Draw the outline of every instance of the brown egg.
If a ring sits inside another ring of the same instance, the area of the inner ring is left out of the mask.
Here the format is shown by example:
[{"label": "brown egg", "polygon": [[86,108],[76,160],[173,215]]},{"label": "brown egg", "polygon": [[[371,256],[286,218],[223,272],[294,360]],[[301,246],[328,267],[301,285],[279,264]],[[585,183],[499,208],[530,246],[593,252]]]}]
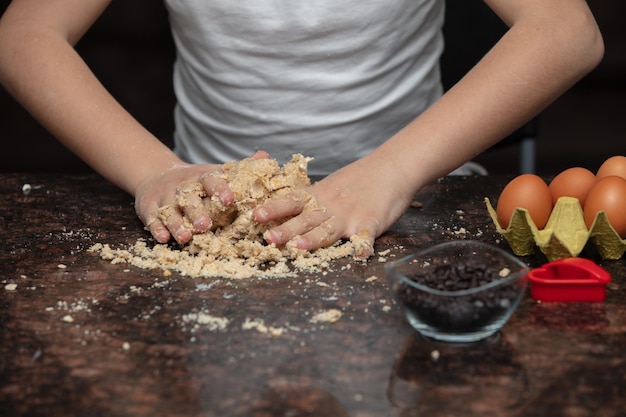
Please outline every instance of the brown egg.
[{"label": "brown egg", "polygon": [[584,205],[587,194],[596,181],[596,176],[589,170],[582,167],[573,167],[563,171],[553,178],[553,180],[549,183],[549,187],[552,197],[553,206],[557,202],[558,198],[564,196],[577,198],[582,206]]},{"label": "brown egg", "polygon": [[522,208],[527,209],[531,218],[538,229],[542,229],[546,224],[552,210],[552,197],[547,184],[541,177],[533,174],[523,174],[516,177],[507,184],[501,193],[497,203],[496,213],[501,226],[506,229],[510,222],[511,217],[515,208]]},{"label": "brown egg", "polygon": [[604,161],[598,170],[596,174],[597,179],[601,179],[608,176],[618,176],[626,179],[626,156],[616,155],[618,156],[613,156]]},{"label": "brown egg", "polygon": [[611,225],[622,238],[626,237],[626,179],[616,176],[607,176],[597,181],[588,193],[586,202],[584,206],[584,215],[586,226],[590,229],[596,216],[599,211],[604,211]]}]

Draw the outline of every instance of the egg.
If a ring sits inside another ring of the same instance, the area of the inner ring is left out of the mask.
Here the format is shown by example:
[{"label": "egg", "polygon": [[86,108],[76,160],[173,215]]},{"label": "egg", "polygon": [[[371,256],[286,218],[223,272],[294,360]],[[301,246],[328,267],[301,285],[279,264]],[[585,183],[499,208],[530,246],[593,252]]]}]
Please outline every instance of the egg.
[{"label": "egg", "polygon": [[612,175],[621,177],[626,179],[626,156],[617,155],[609,158],[604,161],[598,170],[596,174],[597,180]]},{"label": "egg", "polygon": [[606,214],[609,222],[622,239],[626,236],[626,179],[616,176],[607,176],[597,181],[589,192],[583,209],[585,221],[588,228],[591,228],[597,213],[603,210]]},{"label": "egg", "polygon": [[523,174],[516,177],[505,186],[500,195],[497,204],[496,213],[501,227],[508,228],[513,213],[516,208],[523,208],[527,210],[531,218],[538,229],[542,229],[546,224],[552,210],[552,197],[547,184],[542,178],[534,174]]},{"label": "egg", "polygon": [[564,196],[577,198],[583,207],[589,191],[596,181],[596,177],[594,173],[587,169],[582,167],[572,167],[561,172],[553,178],[549,184],[549,188],[551,193],[553,206],[557,202],[558,198]]}]

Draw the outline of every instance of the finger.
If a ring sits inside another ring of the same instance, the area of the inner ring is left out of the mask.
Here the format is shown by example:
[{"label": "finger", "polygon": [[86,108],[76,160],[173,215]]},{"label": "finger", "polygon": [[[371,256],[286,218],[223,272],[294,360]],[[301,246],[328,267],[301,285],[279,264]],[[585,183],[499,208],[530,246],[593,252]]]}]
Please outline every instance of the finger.
[{"label": "finger", "polygon": [[[296,248],[310,251],[333,245],[346,235],[341,234],[340,225],[335,218],[331,218],[320,225],[320,226],[301,236],[297,236],[287,244],[293,244]],[[374,252],[374,246],[376,234],[375,230],[376,222],[371,225],[361,225],[361,231],[349,237],[354,249],[354,256],[358,258],[368,259]]]},{"label": "finger", "polygon": [[354,235],[350,237],[350,241],[355,245],[355,257],[366,259],[373,255],[374,251],[375,236],[369,232],[361,232],[361,233]]},{"label": "finger", "polygon": [[283,245],[297,236],[304,235],[322,224],[327,218],[326,210],[322,208],[317,208],[319,209],[309,210],[303,212],[289,220],[265,232],[263,236],[267,243],[279,246]]},{"label": "finger", "polygon": [[183,208],[184,214],[189,220],[192,223],[194,232],[203,233],[210,229],[212,225],[212,220],[207,213],[203,203],[201,199],[197,199],[199,200]]},{"label": "finger", "polygon": [[156,241],[160,243],[166,243],[170,240],[171,236],[166,226],[158,219],[154,219],[153,221],[149,223],[146,227],[150,232]]},{"label": "finger", "polygon": [[335,217],[328,219],[306,233],[295,237],[291,242],[296,248],[310,251],[321,248],[330,246],[332,245],[341,239],[341,229],[338,224],[338,219]]},{"label": "finger", "polygon": [[292,216],[300,215],[311,198],[311,194],[304,190],[296,190],[283,197],[272,200],[254,209],[253,214],[254,220],[260,223],[266,223],[270,221],[283,219]]},{"label": "finger", "polygon": [[178,187],[176,197],[178,205],[192,224],[194,232],[205,232],[211,227],[212,221],[205,209],[203,201],[203,197],[205,197],[205,191],[200,183],[193,182],[184,184]]},{"label": "finger", "polygon": [[251,159],[269,159],[270,157],[270,155],[266,152],[261,150],[257,150],[253,155],[248,158]]},{"label": "finger", "polygon": [[206,191],[207,195],[212,196],[217,196],[222,205],[227,206],[234,202],[234,195],[228,184],[224,178],[222,178],[220,171],[213,171],[205,174],[200,177],[200,182]]},{"label": "finger", "polygon": [[146,230],[150,231],[155,240],[160,243],[166,243],[170,240],[171,236],[169,232],[163,223],[158,217],[158,211],[159,209],[157,204],[149,204],[150,207],[144,210],[142,207],[141,201],[137,200],[135,203],[135,210],[138,216],[144,225]]},{"label": "finger", "polygon": [[361,258],[368,258],[373,255],[375,239],[384,231],[381,224],[376,218],[372,218],[368,221],[360,221],[357,225],[353,226],[352,230],[358,230],[358,233],[350,235],[350,240],[355,247],[355,256]]},{"label": "finger", "polygon": [[165,226],[169,231],[172,236],[178,243],[183,244],[189,242],[192,237],[191,231],[186,228],[183,217],[174,205],[167,205],[160,208],[158,212],[158,218]]}]

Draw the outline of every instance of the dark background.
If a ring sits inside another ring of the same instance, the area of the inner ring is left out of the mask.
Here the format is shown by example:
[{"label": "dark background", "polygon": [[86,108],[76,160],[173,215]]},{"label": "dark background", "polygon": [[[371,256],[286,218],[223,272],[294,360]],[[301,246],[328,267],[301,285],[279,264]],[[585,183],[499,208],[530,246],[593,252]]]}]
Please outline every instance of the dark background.
[{"label": "dark background", "polygon": [[[604,37],[606,49],[604,61],[596,69],[544,111],[537,119],[537,145],[536,166],[538,174],[551,175],[571,166],[584,166],[594,171],[609,155],[626,154],[626,28],[626,1],[589,0],[589,4],[597,19]],[[101,18],[76,47],[109,91],[144,125],[167,144],[171,144],[174,98],[171,86],[171,74],[174,51],[167,23],[167,16],[162,2],[154,0],[114,1]],[[89,169],[38,125],[6,92],[0,88],[0,138],[2,146],[0,154],[0,171],[79,172]],[[477,44],[485,40],[484,34],[493,23],[492,17],[479,0],[451,0],[448,5],[450,12],[447,31],[460,33],[464,40],[471,39]],[[517,169],[517,145],[497,146],[476,159],[492,174],[515,174]],[[460,5],[472,7],[472,11],[451,11]],[[0,0],[0,13],[11,1]],[[474,20],[484,18],[486,22],[476,27]],[[444,56],[444,64],[453,65],[447,59],[450,54]]]}]

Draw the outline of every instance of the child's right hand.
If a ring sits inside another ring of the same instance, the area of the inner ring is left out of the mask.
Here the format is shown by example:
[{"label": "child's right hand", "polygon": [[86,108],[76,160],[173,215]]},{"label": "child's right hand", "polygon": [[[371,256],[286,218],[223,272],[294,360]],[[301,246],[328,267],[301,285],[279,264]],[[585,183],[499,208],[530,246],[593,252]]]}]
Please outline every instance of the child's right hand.
[{"label": "child's right hand", "polygon": [[[212,221],[204,207],[200,197],[193,193],[185,193],[186,203],[184,207],[177,203],[177,198],[184,190],[185,184],[201,183],[207,197],[216,196],[225,207],[234,202],[234,195],[226,182],[221,176],[223,166],[212,164],[187,164],[183,162],[143,180],[135,191],[135,207],[137,214],[147,228],[158,242],[165,243],[174,238],[178,243],[183,244],[190,241],[194,232],[205,232],[211,227]],[[269,158],[268,154],[262,151],[258,151],[249,158]],[[185,226],[183,217],[187,218],[192,224],[192,230]],[[160,211],[168,214],[159,216]]]},{"label": "child's right hand", "polygon": [[[154,238],[161,243],[167,243],[172,237],[179,243],[184,244],[191,240],[193,231],[186,228],[183,222],[183,215],[192,221],[194,230],[200,232],[208,230],[212,223],[200,200],[191,202],[184,209],[176,203],[180,185],[195,182],[202,184],[208,196],[216,195],[225,206],[233,202],[233,194],[226,182],[217,175],[221,172],[221,165],[203,165],[181,164],[167,170],[154,177],[147,179],[140,184],[135,193],[135,209],[137,214]],[[169,212],[167,217],[159,216],[159,209],[166,206],[173,208]],[[188,198],[195,198],[195,196],[188,196]]]}]

